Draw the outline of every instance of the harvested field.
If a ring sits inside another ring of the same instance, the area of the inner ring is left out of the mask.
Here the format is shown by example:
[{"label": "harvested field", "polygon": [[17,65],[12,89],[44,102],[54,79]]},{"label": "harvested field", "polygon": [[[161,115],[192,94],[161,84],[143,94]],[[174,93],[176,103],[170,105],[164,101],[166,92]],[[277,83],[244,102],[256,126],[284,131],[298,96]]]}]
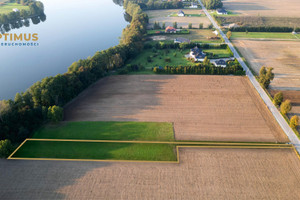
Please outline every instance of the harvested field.
[{"label": "harvested field", "polygon": [[211,23],[202,10],[187,9],[183,9],[186,15],[191,14],[201,14],[201,17],[171,17],[170,15],[175,14],[173,13],[178,13],[179,9],[175,10],[171,9],[169,10],[156,10],[146,11],[149,17],[149,28],[153,27],[153,25],[155,21],[160,23],[161,26],[164,21],[166,24],[166,26],[173,26],[173,22],[177,22],[178,26],[178,28],[182,26],[183,28],[187,28],[189,23],[193,23],[193,27],[198,28],[200,23],[204,23],[203,24],[206,29]]},{"label": "harvested field", "polygon": [[65,108],[65,121],[133,121],[156,122],[173,122],[175,131],[175,139],[179,140],[218,141],[232,141],[287,142],[286,137],[256,92],[255,92],[247,78],[243,77],[224,76],[174,75],[146,75],[132,76],[112,76],[102,79],[84,92],[75,100]]},{"label": "harvested field", "polygon": [[0,160],[0,180],[7,180],[0,182],[0,199],[196,199],[200,197],[205,199],[300,199],[299,183],[300,179],[300,161],[291,149],[208,149],[186,148],[180,150],[181,164],[135,163],[101,163],[89,162],[23,161]]},{"label": "harvested field", "polygon": [[277,0],[254,0],[250,1],[246,0],[227,0],[223,2],[225,8],[235,13],[244,15],[249,16],[262,16],[283,17],[300,17],[300,1],[296,0],[287,0],[283,1]]},{"label": "harvested field", "polygon": [[300,42],[286,41],[266,41],[244,40],[233,40],[234,45],[235,45],[248,62],[253,70],[258,74],[261,67],[263,66],[272,67],[274,68],[275,78],[271,84],[269,88],[276,90],[300,90],[300,65],[299,67],[300,59]]}]

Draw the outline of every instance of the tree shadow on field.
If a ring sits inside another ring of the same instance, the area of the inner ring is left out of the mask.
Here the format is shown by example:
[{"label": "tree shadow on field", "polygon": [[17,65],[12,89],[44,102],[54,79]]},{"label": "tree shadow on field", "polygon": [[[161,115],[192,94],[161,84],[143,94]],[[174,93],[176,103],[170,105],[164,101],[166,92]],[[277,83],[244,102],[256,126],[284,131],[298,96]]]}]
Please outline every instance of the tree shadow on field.
[{"label": "tree shadow on field", "polygon": [[163,85],[170,79],[175,79],[175,76],[157,75],[125,75],[121,76],[111,76],[100,80],[89,88],[87,89],[74,100],[65,107],[65,121],[138,121],[134,116],[144,110],[151,109],[155,106],[161,105],[161,101],[158,96]]},{"label": "tree shadow on field", "polygon": [[62,161],[36,161],[14,160],[8,160],[0,159],[0,199],[35,199],[39,200],[44,199],[65,199],[65,195],[59,192],[61,188],[75,184],[77,179],[79,179],[95,168],[107,167],[111,165],[111,163],[101,162],[84,162]]}]

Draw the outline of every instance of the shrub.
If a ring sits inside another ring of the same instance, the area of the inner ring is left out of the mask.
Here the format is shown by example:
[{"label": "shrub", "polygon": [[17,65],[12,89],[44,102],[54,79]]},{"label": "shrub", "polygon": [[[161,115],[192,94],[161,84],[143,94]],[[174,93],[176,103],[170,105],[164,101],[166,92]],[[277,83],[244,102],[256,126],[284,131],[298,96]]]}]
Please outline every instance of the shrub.
[{"label": "shrub", "polygon": [[1,158],[5,158],[8,157],[13,149],[13,147],[10,140],[6,139],[7,140],[1,140],[0,143],[0,156]]},{"label": "shrub", "polygon": [[279,92],[275,94],[273,101],[274,105],[279,106],[280,106],[283,100],[283,93],[281,92]]},{"label": "shrub", "polygon": [[192,23],[189,23],[188,26],[189,29],[192,29]]},{"label": "shrub", "polygon": [[48,119],[55,123],[60,122],[58,121],[62,121],[63,117],[63,108],[53,105],[55,106],[50,106],[48,109]]},{"label": "shrub", "polygon": [[280,110],[283,115],[285,115],[289,112],[290,112],[292,108],[290,100],[287,100],[283,102],[280,107]]},{"label": "shrub", "polygon": [[290,121],[290,127],[294,129],[296,129],[299,125],[299,117],[295,115],[295,116],[292,117]]}]

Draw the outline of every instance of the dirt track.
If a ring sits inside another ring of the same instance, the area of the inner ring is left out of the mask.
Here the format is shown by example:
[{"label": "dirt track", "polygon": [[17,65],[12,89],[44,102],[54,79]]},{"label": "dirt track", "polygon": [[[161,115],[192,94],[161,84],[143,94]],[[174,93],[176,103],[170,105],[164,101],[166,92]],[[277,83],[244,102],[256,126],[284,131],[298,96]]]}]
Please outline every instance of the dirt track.
[{"label": "dirt track", "polygon": [[30,161],[12,161],[0,160],[0,199],[124,199],[238,199],[300,199],[300,190],[299,186],[300,178],[300,161],[291,149],[263,149],[259,150],[251,149],[205,149],[188,148],[180,150],[181,164],[129,163],[106,163],[84,162]]},{"label": "dirt track", "polygon": [[252,1],[246,0],[227,0],[223,2],[225,8],[232,11],[243,15],[250,16],[256,16],[289,17],[300,17],[300,1],[296,0],[283,0],[285,1],[278,0],[250,0]]},{"label": "dirt track", "polygon": [[275,78],[270,87],[275,90],[300,90],[300,69],[299,65],[300,61],[300,42],[286,41],[265,41],[243,40],[233,40],[234,44],[239,50],[249,63],[256,73],[259,73],[260,68],[263,66],[272,67],[274,68]]},{"label": "dirt track", "polygon": [[174,122],[176,140],[236,141],[252,141],[275,142],[275,141],[286,142],[287,138],[248,81],[245,77],[219,76],[195,76],[142,75],[138,76],[112,76],[101,80],[92,87],[87,90],[65,109],[65,120],[70,121],[135,121]]}]

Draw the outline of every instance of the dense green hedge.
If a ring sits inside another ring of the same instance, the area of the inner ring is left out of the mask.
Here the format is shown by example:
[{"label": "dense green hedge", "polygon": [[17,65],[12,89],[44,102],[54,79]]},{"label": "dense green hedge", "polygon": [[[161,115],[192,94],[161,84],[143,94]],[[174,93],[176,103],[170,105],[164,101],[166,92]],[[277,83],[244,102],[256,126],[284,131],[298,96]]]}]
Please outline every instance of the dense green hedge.
[{"label": "dense green hedge", "polygon": [[212,64],[206,65],[202,63],[200,63],[195,66],[180,66],[176,67],[170,66],[165,66],[164,68],[158,67],[154,67],[153,71],[158,74],[188,74],[217,75],[245,75],[245,72],[239,63],[235,60],[236,61],[228,61],[227,63],[227,67],[223,68],[224,67],[216,67]]}]

